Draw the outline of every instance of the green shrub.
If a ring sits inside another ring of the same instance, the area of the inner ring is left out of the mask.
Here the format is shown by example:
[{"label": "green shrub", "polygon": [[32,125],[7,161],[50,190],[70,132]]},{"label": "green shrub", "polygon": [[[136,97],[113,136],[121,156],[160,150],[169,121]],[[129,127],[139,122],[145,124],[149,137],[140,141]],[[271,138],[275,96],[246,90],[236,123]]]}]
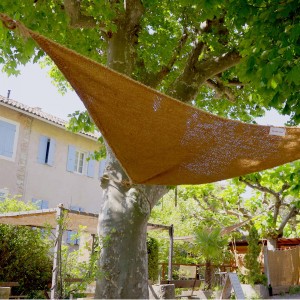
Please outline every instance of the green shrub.
[{"label": "green shrub", "polygon": [[[0,281],[17,281],[20,285],[13,293],[26,294],[32,299],[37,290],[44,290],[49,282],[51,282],[52,262],[49,253],[50,245],[47,239],[46,241],[41,234],[39,229],[35,230],[29,227],[22,226],[0,225]],[[17,211],[33,209],[32,205],[27,205],[23,202],[16,199],[7,199],[0,203],[0,212]]]},{"label": "green shrub", "polygon": [[48,283],[51,282],[51,278],[52,264],[49,255],[49,245],[43,240],[39,231],[23,226],[0,225],[0,281],[14,281],[19,282],[20,285],[18,289],[19,293],[28,294],[35,290],[44,290]]},{"label": "green shrub", "polygon": [[258,260],[259,254],[260,256],[261,249],[258,243],[259,243],[259,236],[257,231],[255,227],[253,225],[249,231],[249,235],[247,239],[248,243],[247,254],[246,252],[245,259],[245,267],[249,270],[248,274],[244,276],[245,283],[252,284],[266,284],[266,279],[265,275],[261,274],[261,270],[259,261]]},{"label": "green shrub", "polygon": [[158,279],[158,258],[159,248],[157,240],[151,237],[147,237],[147,241],[148,259],[148,278],[154,282]]}]

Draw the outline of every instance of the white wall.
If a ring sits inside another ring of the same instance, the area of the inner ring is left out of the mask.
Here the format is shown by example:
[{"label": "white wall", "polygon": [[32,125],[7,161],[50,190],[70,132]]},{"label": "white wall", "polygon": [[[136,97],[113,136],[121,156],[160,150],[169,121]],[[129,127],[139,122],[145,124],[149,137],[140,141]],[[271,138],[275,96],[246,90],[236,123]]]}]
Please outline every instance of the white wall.
[{"label": "white wall", "polygon": [[[64,129],[18,112],[0,105],[0,116],[7,118],[20,124],[16,156],[14,161],[0,159],[0,189],[7,187],[11,194],[22,194],[22,199],[29,202],[33,199],[39,199],[48,201],[49,207],[53,207],[62,202],[67,209],[71,205],[82,206],[86,212],[91,212],[98,213],[100,207],[102,196],[102,192],[98,178],[99,162],[95,163],[94,177],[90,178],[85,175],[68,172],[67,169],[68,145],[72,145],[83,151],[92,152],[99,147],[96,141],[80,135],[69,132]],[[54,155],[54,161],[53,166],[39,163],[38,158],[39,140],[42,135],[54,139],[56,143]]]}]

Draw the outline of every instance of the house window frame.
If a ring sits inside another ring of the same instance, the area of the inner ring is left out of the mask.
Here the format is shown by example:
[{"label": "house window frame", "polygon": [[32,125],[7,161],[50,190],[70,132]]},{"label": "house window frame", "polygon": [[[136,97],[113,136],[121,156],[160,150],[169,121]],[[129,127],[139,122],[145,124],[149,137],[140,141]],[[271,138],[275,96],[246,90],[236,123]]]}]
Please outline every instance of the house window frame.
[{"label": "house window frame", "polygon": [[74,164],[73,169],[74,167],[74,173],[82,175],[86,175],[87,171],[87,152],[80,149],[75,149],[75,157]]},{"label": "house window frame", "polygon": [[19,131],[20,123],[14,121],[0,116],[0,120],[7,123],[12,124],[16,126],[16,129],[14,137],[13,150],[12,157],[10,157],[3,155],[0,154],[0,159],[2,159],[10,161],[15,161],[17,149],[18,140],[19,136]]}]

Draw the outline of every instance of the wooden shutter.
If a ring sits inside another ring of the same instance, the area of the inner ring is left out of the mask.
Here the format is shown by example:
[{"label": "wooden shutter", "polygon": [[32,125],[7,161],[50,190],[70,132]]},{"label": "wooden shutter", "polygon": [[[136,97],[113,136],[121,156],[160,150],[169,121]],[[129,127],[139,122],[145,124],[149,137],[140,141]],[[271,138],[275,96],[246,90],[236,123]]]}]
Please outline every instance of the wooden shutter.
[{"label": "wooden shutter", "polygon": [[0,155],[5,156],[11,158],[13,157],[14,145],[16,129],[16,125],[0,120],[0,138],[1,136],[0,143]]},{"label": "wooden shutter", "polygon": [[76,149],[74,146],[70,145],[68,147],[68,152],[67,167],[67,171],[72,172],[74,172],[75,157]]},{"label": "wooden shutter", "polygon": [[42,200],[41,209],[48,209],[49,208],[49,204],[48,200]]},{"label": "wooden shutter", "polygon": [[53,166],[54,164],[54,158],[56,143],[54,139],[50,138],[50,141],[48,153],[48,159],[47,163],[49,166]]},{"label": "wooden shutter", "polygon": [[[95,165],[95,160],[91,159],[88,160],[87,172],[87,176],[92,178],[94,177]],[[89,157],[90,155],[92,153],[89,153]]]},{"label": "wooden shutter", "polygon": [[39,142],[38,155],[38,162],[42,164],[45,164],[45,160],[47,148],[48,137],[44,136],[40,136]]}]

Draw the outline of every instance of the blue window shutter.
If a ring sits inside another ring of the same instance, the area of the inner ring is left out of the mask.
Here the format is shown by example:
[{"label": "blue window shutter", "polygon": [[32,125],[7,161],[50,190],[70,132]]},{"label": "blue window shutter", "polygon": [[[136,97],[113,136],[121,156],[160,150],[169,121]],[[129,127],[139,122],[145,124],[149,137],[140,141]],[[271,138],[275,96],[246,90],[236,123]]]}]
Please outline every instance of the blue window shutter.
[{"label": "blue window shutter", "polygon": [[48,156],[48,160],[47,163],[49,166],[53,166],[54,162],[54,156],[56,143],[54,139],[51,138],[50,141]]},{"label": "blue window shutter", "polygon": [[40,136],[38,152],[38,162],[42,164],[45,164],[45,160],[47,147],[48,138],[45,136]]},{"label": "blue window shutter", "polygon": [[72,237],[78,233],[76,231],[72,231],[70,230],[68,231],[67,232],[67,243],[70,244],[78,245],[79,243],[79,238],[74,239],[76,238]]},{"label": "blue window shutter", "polygon": [[14,144],[16,129],[16,125],[0,120],[0,155],[2,155],[11,158],[13,157]]},{"label": "blue window shutter", "polygon": [[101,178],[103,175],[105,169],[106,163],[106,159],[102,159],[99,164],[99,167],[98,178]]},{"label": "blue window shutter", "polygon": [[33,202],[37,207],[37,209],[42,209],[42,200],[33,198],[32,200],[32,204]]},{"label": "blue window shutter", "polygon": [[88,160],[87,172],[87,176],[93,178],[94,176],[95,164],[95,160],[91,159]]},{"label": "blue window shutter", "polygon": [[70,145],[68,147],[68,152],[67,167],[67,171],[73,172],[74,171],[75,157],[76,148],[74,146]]},{"label": "blue window shutter", "polygon": [[48,209],[49,207],[49,202],[46,200],[42,200],[41,210],[42,209]]},{"label": "blue window shutter", "polygon": [[72,241],[72,238],[73,232],[71,231],[67,231],[67,242],[69,245]]}]

